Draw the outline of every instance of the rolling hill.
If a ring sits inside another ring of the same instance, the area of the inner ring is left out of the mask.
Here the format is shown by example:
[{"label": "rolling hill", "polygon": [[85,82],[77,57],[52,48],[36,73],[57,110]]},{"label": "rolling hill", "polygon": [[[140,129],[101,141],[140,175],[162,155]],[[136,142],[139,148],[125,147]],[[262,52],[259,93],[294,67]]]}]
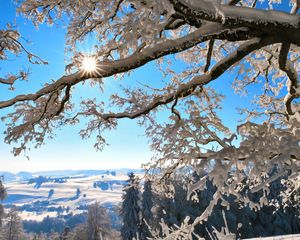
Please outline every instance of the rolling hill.
[{"label": "rolling hill", "polygon": [[2,203],[6,208],[17,207],[23,220],[41,220],[47,216],[57,217],[55,216],[72,213],[76,214],[87,210],[87,206],[96,200],[109,209],[118,205],[121,200],[123,187],[127,179],[127,173],[132,171],[138,174],[142,174],[142,170],[130,169],[116,169],[114,170],[72,170],[40,172],[31,173],[27,172],[23,172],[15,174],[6,172],[0,174],[4,176],[4,183],[7,190],[8,196]]}]

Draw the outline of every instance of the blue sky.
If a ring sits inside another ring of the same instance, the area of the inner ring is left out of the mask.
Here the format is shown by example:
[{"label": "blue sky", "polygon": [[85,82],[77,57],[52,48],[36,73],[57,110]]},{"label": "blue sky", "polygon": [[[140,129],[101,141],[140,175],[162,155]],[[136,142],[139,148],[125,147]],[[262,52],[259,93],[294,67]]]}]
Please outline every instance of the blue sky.
[{"label": "blue sky", "polygon": [[[141,164],[150,160],[151,155],[143,129],[137,126],[135,121],[124,120],[120,122],[119,126],[117,130],[105,134],[107,140],[110,145],[105,148],[103,152],[96,151],[93,146],[96,139],[82,140],[78,134],[82,126],[68,127],[56,131],[56,138],[48,141],[46,145],[38,149],[32,149],[28,153],[30,160],[27,160],[24,156],[14,157],[11,153],[12,147],[4,143],[4,135],[2,134],[5,129],[4,123],[0,123],[0,167],[0,171],[29,171],[44,170],[67,169],[96,169],[107,168],[130,167],[138,168]],[[16,23],[18,28],[26,40],[30,38],[31,43],[26,45],[28,49],[42,57],[49,62],[49,66],[42,66],[30,65],[31,74],[28,83],[23,82],[16,84],[17,89],[13,92],[7,90],[7,86],[0,86],[0,99],[3,100],[11,97],[15,94],[33,92],[39,89],[43,84],[51,79],[56,79],[63,75],[66,62],[66,58],[64,54],[64,37],[65,29],[55,27],[41,26],[36,30],[30,22],[19,16]],[[15,9],[13,4],[8,0],[0,0],[0,29],[8,22],[14,23],[15,15]],[[12,56],[12,61],[4,62],[3,60],[0,64],[0,76],[3,76],[10,71],[14,72],[21,67],[27,67],[29,65],[25,57],[21,56],[17,58]],[[108,92],[114,91],[119,87],[119,83],[112,78],[105,80],[105,90]],[[98,93],[98,89],[92,89],[87,84],[75,90],[78,96],[87,92],[91,95]],[[130,81],[134,78],[137,80],[146,73],[149,69],[144,69],[132,75]],[[149,79],[157,73],[147,74]],[[7,110],[1,110],[1,116],[7,112]],[[81,48],[89,50],[88,44]]]},{"label": "blue sky", "polygon": [[[0,122],[0,171],[30,171],[64,169],[106,169],[126,167],[137,168],[142,164],[150,160],[152,154],[149,149],[148,145],[148,141],[145,136],[142,128],[137,126],[136,122],[131,120],[120,121],[118,129],[110,132],[105,133],[107,140],[110,145],[105,148],[103,152],[97,152],[93,147],[95,139],[82,140],[78,134],[82,126],[68,127],[56,131],[56,138],[48,141],[46,145],[38,149],[32,149],[28,154],[31,160],[27,160],[24,156],[14,157],[11,153],[12,147],[3,143],[4,136],[2,133],[5,129],[4,124]],[[40,26],[38,30],[34,28],[31,22],[26,20],[19,15],[16,19],[15,6],[8,0],[0,0],[0,30],[8,22],[12,23],[16,20],[17,27],[24,37],[23,41],[29,50],[43,58],[49,62],[49,66],[42,66],[30,65],[32,73],[27,83],[23,82],[16,84],[17,89],[13,92],[7,90],[7,86],[0,86],[0,101],[9,98],[16,94],[34,92],[40,88],[42,84],[52,79],[57,79],[63,75],[67,57],[64,54],[65,28],[51,27],[44,25]],[[234,126],[239,117],[234,107],[248,104],[249,99],[245,97],[235,96],[230,88],[233,76],[226,74],[213,84],[221,92],[227,96],[223,106],[222,117],[229,126]],[[127,84],[136,85],[137,81],[157,84],[156,82],[160,80],[162,76],[154,66],[154,64],[149,64],[136,71],[128,77],[123,80],[122,84]],[[30,66],[24,56],[19,57],[12,57],[10,61],[4,61],[0,62],[0,77],[11,71],[13,72],[22,67]],[[86,85],[76,88],[75,93],[76,97],[99,94],[99,89],[89,87],[87,83]],[[115,91],[119,88],[120,83],[112,78],[105,79],[105,95]],[[89,47],[91,43],[87,43],[81,47],[89,51]],[[5,114],[8,110],[1,110],[1,115]],[[25,39],[31,40],[30,44],[25,43]],[[179,61],[176,66],[179,67]]]}]

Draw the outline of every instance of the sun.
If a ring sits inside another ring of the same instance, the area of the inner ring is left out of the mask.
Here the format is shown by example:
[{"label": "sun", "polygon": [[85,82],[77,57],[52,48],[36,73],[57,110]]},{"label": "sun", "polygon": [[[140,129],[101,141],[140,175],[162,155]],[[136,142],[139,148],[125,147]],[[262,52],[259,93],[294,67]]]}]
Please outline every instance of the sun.
[{"label": "sun", "polygon": [[93,57],[89,56],[85,56],[82,61],[81,64],[81,69],[86,72],[89,73],[95,72],[97,69],[97,60]]}]

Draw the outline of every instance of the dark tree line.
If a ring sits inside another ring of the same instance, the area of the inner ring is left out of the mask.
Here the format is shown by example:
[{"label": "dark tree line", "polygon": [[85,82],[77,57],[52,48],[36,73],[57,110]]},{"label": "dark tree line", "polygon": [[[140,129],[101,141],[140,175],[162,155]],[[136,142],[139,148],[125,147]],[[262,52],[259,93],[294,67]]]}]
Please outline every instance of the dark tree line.
[{"label": "dark tree line", "polygon": [[63,218],[52,217],[46,216],[42,221],[28,220],[24,220],[23,222],[23,226],[25,231],[37,234],[46,233],[44,234],[49,234],[52,232],[56,232],[60,233],[63,232],[65,226],[72,228],[70,229],[74,229],[77,225],[85,223],[87,220],[87,213],[85,212],[86,213],[76,214],[77,215],[70,214],[66,216],[62,219]]},{"label": "dark tree line", "polygon": [[114,238],[118,238],[118,231],[112,228],[111,219],[108,213],[108,210],[102,206],[97,202],[96,202],[88,206],[88,211],[84,213],[75,215],[70,215],[64,219],[47,217],[40,222],[34,221],[24,221],[24,229],[28,232],[34,233],[33,235],[42,239],[46,239],[69,240],[108,240]]}]

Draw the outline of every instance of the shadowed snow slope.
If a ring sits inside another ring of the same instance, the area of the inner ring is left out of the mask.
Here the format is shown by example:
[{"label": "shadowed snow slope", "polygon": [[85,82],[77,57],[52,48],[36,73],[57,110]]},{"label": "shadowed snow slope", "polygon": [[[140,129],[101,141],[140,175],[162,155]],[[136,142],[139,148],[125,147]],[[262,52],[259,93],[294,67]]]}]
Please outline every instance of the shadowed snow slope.
[{"label": "shadowed snow slope", "polygon": [[[22,218],[27,220],[31,219],[40,220],[46,216],[55,216],[59,214],[67,214],[72,212],[75,214],[87,210],[87,206],[92,202],[97,201],[106,206],[114,206],[119,204],[121,200],[123,186],[128,177],[127,175],[128,169],[116,170],[106,171],[102,170],[96,171],[68,171],[52,174],[48,172],[43,175],[37,174],[27,174],[25,179],[17,175],[5,183],[7,190],[8,196],[3,202],[4,206],[8,208],[13,206],[17,206]],[[140,169],[135,171],[141,173]]]}]

